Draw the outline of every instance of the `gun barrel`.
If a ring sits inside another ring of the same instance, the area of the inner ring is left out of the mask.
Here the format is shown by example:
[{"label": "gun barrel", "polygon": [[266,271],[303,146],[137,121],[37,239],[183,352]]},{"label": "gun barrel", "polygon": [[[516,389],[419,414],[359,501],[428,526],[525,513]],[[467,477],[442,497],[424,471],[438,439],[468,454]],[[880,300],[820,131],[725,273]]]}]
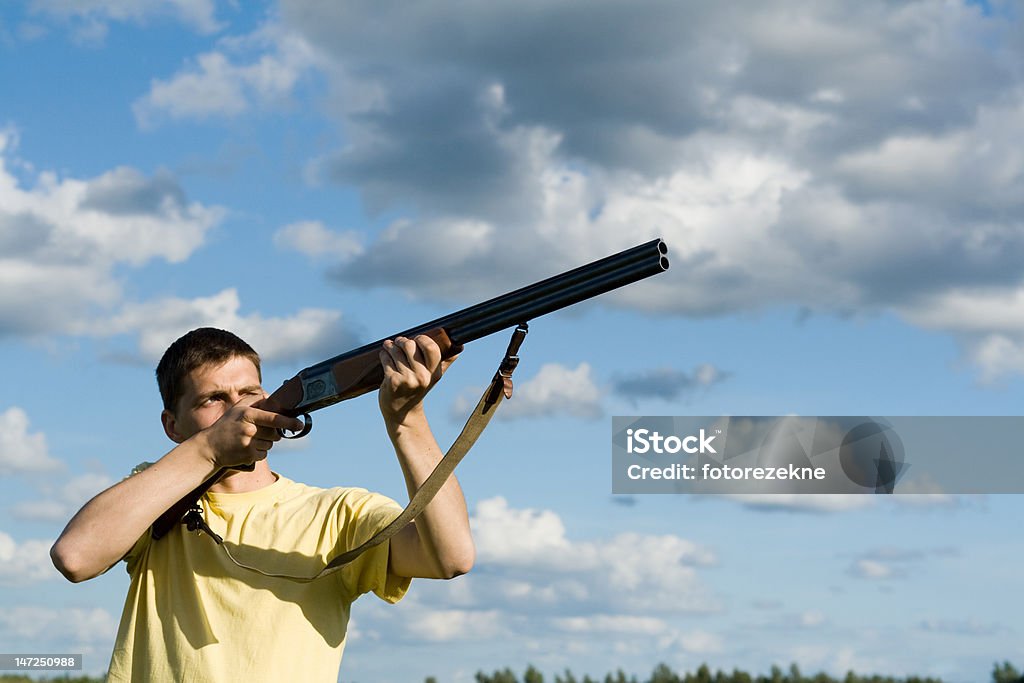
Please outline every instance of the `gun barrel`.
[{"label": "gun barrel", "polygon": [[[538,317],[662,272],[669,268],[667,245],[659,238],[502,295],[393,335],[410,337],[440,328],[444,329],[454,344],[465,344],[517,324]],[[380,349],[385,339],[380,339],[321,362],[302,371],[304,377],[322,374],[341,361]]]},{"label": "gun barrel", "polygon": [[556,282],[549,288],[526,289],[525,293],[516,292],[493,300],[493,305],[488,314],[472,319],[456,319],[446,329],[453,342],[464,344],[517,324],[558,310],[662,272],[668,268],[667,249],[662,241],[658,240],[652,243],[653,249],[646,249],[643,258],[626,261],[614,268],[602,268],[576,276],[574,270],[565,275],[574,274],[563,281],[553,278]]}]

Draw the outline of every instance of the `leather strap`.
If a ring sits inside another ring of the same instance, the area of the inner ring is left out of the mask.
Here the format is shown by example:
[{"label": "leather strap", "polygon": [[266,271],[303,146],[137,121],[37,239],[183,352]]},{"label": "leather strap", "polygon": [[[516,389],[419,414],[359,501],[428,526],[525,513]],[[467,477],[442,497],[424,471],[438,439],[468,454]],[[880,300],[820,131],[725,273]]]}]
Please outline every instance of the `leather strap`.
[{"label": "leather strap", "polygon": [[[284,578],[299,582],[309,582],[331,574],[341,569],[367,550],[389,540],[417,516],[427,506],[474,444],[504,399],[511,398],[513,386],[511,377],[519,361],[518,350],[528,331],[527,323],[521,323],[514,331],[505,355],[498,369],[459,435],[432,472],[418,489],[404,510],[389,524],[359,546],[337,555],[315,576],[305,577],[267,572],[255,567],[239,562],[216,534],[209,532],[216,542],[221,545],[230,560],[239,567],[269,577]],[[208,531],[205,522],[198,529]]]}]

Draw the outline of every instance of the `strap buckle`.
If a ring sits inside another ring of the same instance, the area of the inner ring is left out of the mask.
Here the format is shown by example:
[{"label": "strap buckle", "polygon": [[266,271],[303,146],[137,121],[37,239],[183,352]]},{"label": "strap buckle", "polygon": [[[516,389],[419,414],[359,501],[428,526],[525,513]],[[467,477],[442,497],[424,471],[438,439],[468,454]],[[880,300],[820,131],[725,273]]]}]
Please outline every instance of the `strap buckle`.
[{"label": "strap buckle", "polygon": [[520,347],[528,333],[528,323],[524,322],[518,325],[513,333],[506,351],[497,371],[493,378],[485,399],[483,413],[488,412],[499,400],[499,395],[503,394],[505,399],[512,398],[513,388],[512,375],[518,365],[520,359],[518,353]]}]

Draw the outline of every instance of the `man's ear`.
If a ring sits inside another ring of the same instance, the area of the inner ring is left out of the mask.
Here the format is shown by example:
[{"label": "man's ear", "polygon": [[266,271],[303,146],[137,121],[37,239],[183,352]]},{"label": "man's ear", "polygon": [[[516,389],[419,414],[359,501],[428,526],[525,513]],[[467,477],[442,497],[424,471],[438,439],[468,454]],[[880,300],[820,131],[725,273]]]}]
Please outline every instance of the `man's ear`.
[{"label": "man's ear", "polygon": [[169,439],[176,443],[181,443],[186,439],[176,431],[176,417],[171,411],[164,409],[161,414],[161,419],[164,430]]}]

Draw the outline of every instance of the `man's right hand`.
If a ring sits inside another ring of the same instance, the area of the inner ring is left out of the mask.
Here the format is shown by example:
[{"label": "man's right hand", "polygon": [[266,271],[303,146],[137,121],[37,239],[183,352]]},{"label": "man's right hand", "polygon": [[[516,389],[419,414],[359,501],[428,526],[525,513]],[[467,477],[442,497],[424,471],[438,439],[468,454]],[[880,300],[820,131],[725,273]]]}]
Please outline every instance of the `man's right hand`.
[{"label": "man's right hand", "polygon": [[211,426],[197,433],[194,438],[198,439],[211,462],[218,468],[245,466],[265,458],[273,443],[281,439],[279,429],[298,430],[304,425],[301,420],[261,409],[258,405],[266,396],[252,395],[242,398],[230,408]]}]

